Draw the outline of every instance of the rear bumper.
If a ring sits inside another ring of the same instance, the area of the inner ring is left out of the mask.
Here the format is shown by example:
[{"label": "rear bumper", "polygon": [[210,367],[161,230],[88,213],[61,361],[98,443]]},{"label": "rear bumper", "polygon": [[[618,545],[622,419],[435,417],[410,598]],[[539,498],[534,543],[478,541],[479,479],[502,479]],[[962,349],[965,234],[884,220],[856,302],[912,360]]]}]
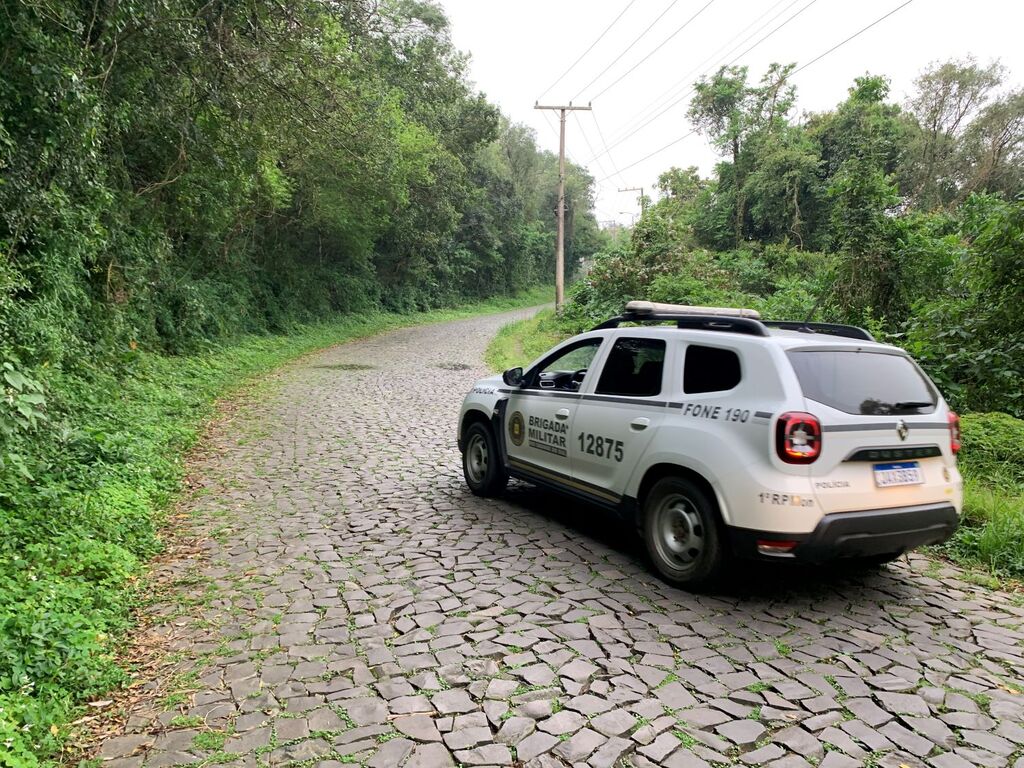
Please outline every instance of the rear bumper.
[{"label": "rear bumper", "polygon": [[[958,525],[958,516],[954,506],[948,502],[895,508],[837,513],[824,516],[810,534],[784,534],[740,528],[729,528],[733,548],[737,555],[762,559],[793,559],[804,562],[819,563],[837,559],[892,555],[922,546],[944,542],[951,537]],[[765,555],[758,550],[758,542],[787,541],[797,543],[789,553]]]}]

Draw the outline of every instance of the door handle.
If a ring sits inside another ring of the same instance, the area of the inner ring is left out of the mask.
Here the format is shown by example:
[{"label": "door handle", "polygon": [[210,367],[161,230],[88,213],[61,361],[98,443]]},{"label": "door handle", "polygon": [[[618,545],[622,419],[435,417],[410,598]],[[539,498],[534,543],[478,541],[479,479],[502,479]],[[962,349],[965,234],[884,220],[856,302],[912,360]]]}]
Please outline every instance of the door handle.
[{"label": "door handle", "polygon": [[567,408],[556,410],[555,415],[556,419],[564,420],[569,418],[570,412]]},{"label": "door handle", "polygon": [[647,428],[650,423],[650,419],[642,417],[633,420],[630,424],[630,428],[634,431],[641,431]]}]

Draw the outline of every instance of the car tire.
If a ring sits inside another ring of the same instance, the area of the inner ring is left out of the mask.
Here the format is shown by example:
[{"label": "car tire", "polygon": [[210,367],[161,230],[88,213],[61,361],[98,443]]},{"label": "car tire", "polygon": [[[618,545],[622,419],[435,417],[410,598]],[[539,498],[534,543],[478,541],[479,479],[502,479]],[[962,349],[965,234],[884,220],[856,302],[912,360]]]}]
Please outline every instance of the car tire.
[{"label": "car tire", "polygon": [[477,421],[469,426],[464,437],[463,470],[466,483],[473,494],[483,497],[498,495],[506,486],[509,478],[506,470],[501,461],[493,431],[486,425]]},{"label": "car tire", "polygon": [[668,581],[675,585],[693,588],[712,584],[723,572],[726,556],[722,541],[716,505],[698,485],[687,479],[676,477],[667,477],[656,482],[643,500],[643,538],[649,555],[657,571]]}]

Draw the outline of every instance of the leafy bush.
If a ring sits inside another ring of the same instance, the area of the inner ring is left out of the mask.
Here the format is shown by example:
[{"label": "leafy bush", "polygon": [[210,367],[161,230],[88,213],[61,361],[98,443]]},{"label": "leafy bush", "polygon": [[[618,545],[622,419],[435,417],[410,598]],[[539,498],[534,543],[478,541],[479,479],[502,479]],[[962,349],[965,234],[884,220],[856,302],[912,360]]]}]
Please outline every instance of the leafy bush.
[{"label": "leafy bush", "polygon": [[960,527],[952,540],[945,545],[945,550],[961,561],[979,564],[997,574],[1024,578],[1024,455],[1020,452],[1024,442],[1024,421],[1001,413],[968,414],[962,417],[962,448],[959,463],[964,479],[964,512]]},{"label": "leafy bush", "polygon": [[918,301],[907,325],[906,346],[930,373],[956,407],[965,410],[1000,410],[1024,418],[1024,317],[1019,310],[1024,301],[1024,199],[1009,202],[988,196],[973,196],[964,207],[960,236],[966,247],[945,277],[943,290],[938,295],[928,294]]},{"label": "leafy bush", "polygon": [[991,485],[1007,488],[1024,485],[1024,420],[1002,413],[965,414],[961,419],[962,435],[962,451],[960,455],[960,467],[964,475]]}]

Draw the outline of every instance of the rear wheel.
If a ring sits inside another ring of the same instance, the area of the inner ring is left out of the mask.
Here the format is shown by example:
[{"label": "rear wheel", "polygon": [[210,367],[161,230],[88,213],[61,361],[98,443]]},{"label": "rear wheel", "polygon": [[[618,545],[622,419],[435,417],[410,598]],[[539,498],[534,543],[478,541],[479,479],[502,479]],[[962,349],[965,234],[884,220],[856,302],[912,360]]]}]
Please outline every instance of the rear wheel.
[{"label": "rear wheel", "polygon": [[697,586],[709,583],[720,575],[725,561],[718,524],[717,512],[712,502],[696,484],[683,478],[669,477],[656,482],[646,496],[643,509],[643,535],[647,550],[656,568],[665,579],[680,586]]},{"label": "rear wheel", "polygon": [[464,439],[463,464],[464,475],[467,485],[474,494],[480,496],[492,496],[501,492],[507,485],[508,475],[500,460],[495,439],[491,429],[485,424],[478,422],[469,426]]}]

